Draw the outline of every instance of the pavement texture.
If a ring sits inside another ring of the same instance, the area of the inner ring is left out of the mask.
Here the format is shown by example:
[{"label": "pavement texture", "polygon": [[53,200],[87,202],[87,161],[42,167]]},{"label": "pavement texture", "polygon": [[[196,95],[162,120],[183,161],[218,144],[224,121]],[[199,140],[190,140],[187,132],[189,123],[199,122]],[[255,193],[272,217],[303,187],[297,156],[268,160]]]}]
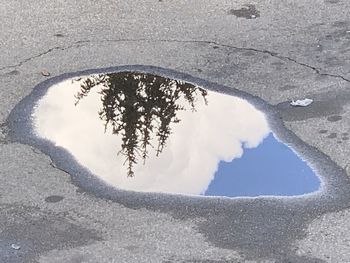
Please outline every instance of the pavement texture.
[{"label": "pavement texture", "polygon": [[[0,262],[202,262],[350,262],[350,202],[347,177],[350,173],[350,139],[350,2],[346,0],[302,0],[224,1],[208,0],[194,1],[160,0],[132,1],[33,1],[1,1],[0,6],[0,211]],[[276,112],[285,131],[314,162],[331,184],[329,193],[315,197],[281,200],[264,198],[256,199],[213,199],[209,201],[176,197],[121,197],[117,194],[103,195],[85,189],[72,181],[71,175],[58,167],[53,159],[35,147],[12,140],[8,117],[13,108],[40,83],[48,78],[41,73],[49,72],[51,78],[65,73],[123,65],[148,65],[188,74],[194,78],[221,85],[249,94],[266,102],[267,107]],[[289,107],[289,101],[306,97],[314,99],[314,103],[304,108]]]}]

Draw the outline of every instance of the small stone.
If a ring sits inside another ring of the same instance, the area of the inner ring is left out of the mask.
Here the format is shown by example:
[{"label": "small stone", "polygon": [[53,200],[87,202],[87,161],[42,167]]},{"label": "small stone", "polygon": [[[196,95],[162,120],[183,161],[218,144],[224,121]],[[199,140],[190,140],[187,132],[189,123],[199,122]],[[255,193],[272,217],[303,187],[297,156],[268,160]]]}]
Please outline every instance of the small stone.
[{"label": "small stone", "polygon": [[48,70],[44,70],[40,72],[42,73],[41,74],[44,76],[50,76],[51,75],[50,72],[46,71]]},{"label": "small stone", "polygon": [[11,248],[17,250],[19,250],[21,247],[19,245],[15,244],[11,244]]},{"label": "small stone", "polygon": [[63,196],[55,195],[51,195],[53,196],[49,196],[45,198],[45,201],[49,203],[55,203],[59,202],[65,198]]},{"label": "small stone", "polygon": [[256,15],[251,15],[251,19],[252,17],[253,19],[256,18]]}]

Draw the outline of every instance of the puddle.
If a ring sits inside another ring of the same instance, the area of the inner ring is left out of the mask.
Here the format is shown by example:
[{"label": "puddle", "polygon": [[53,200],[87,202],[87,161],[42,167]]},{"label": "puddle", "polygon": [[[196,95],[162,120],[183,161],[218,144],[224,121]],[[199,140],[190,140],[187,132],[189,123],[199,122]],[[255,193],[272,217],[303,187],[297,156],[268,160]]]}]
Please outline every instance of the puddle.
[{"label": "puddle", "polygon": [[248,196],[271,195],[287,196],[300,195],[316,191],[320,188],[320,181],[308,164],[297,156],[293,150],[278,140],[272,132],[264,114],[247,101],[237,97],[211,91],[180,81],[149,74],[133,72],[118,72],[120,73],[98,74],[65,80],[50,87],[47,92],[37,103],[32,116],[37,136],[47,139],[70,152],[80,164],[107,183],[121,189],[145,192],[157,192],[215,196]]}]

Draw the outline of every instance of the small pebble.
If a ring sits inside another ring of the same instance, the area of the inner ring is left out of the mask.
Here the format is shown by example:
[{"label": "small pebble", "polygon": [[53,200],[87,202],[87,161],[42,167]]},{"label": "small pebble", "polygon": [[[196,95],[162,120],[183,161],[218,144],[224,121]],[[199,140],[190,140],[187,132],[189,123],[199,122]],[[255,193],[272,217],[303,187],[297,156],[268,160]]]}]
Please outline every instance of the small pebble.
[{"label": "small pebble", "polygon": [[50,72],[46,71],[48,70],[44,70],[40,72],[42,73],[41,74],[44,76],[50,76],[51,75]]}]

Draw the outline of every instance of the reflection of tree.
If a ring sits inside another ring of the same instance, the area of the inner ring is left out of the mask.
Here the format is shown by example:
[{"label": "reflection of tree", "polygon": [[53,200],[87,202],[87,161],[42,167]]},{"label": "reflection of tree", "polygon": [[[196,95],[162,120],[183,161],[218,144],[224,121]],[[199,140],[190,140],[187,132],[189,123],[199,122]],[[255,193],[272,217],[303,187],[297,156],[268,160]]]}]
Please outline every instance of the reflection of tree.
[{"label": "reflection of tree", "polygon": [[161,153],[171,132],[170,124],[181,121],[176,117],[177,111],[186,109],[180,103],[181,99],[189,104],[192,110],[195,110],[195,104],[197,93],[201,94],[206,104],[207,93],[205,90],[182,81],[170,79],[149,74],[126,72],[121,73],[113,73],[102,75],[96,75],[78,80],[81,84],[81,88],[76,97],[77,99],[76,104],[89,93],[92,88],[98,85],[102,85],[101,93],[102,107],[98,114],[105,123],[105,131],[108,126],[112,127],[113,134],[120,134],[122,137],[122,144],[120,153],[127,157],[125,162],[128,164],[128,177],[134,177],[133,166],[137,161],[137,154],[141,155],[144,162],[148,156],[148,146],[155,135],[157,140],[156,153],[157,156]]}]

